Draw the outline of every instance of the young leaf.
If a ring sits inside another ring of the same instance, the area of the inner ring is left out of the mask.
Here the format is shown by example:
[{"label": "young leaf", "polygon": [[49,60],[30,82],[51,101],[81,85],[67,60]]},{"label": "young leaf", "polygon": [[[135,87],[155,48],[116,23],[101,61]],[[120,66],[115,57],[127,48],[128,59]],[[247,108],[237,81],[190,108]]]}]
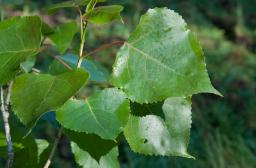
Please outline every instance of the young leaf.
[{"label": "young leaf", "polygon": [[82,168],[118,168],[120,167],[118,159],[117,160],[118,154],[118,149],[117,147],[113,148],[110,152],[105,155],[106,156],[101,157],[100,161],[98,162],[94,159],[84,150],[80,148],[79,147],[76,143],[72,142],[71,145],[72,151],[75,157],[75,159],[78,165],[82,166]]},{"label": "young leaf", "polygon": [[[91,1],[89,0],[69,0],[71,1],[67,1],[55,4],[47,8],[48,14],[52,14],[63,8],[77,8],[77,7],[86,5]],[[107,0],[105,0],[98,0],[98,2],[103,2]]]},{"label": "young leaf", "polygon": [[48,36],[56,46],[56,48],[61,52],[59,53],[64,53],[70,45],[72,41],[75,34],[77,33],[78,29],[76,22],[69,22],[71,23],[66,23],[57,27],[54,32],[54,33],[48,35]]},{"label": "young leaf", "polygon": [[66,128],[76,131],[80,132],[93,133],[98,135],[104,139],[110,139],[114,140],[122,130],[126,123],[127,122],[130,110],[129,107],[129,102],[126,98],[126,95],[122,92],[116,89],[110,88],[112,89],[106,89],[102,91],[97,92],[85,100],[71,100],[64,104],[61,108],[57,110],[56,116],[58,121]]},{"label": "young leaf", "polygon": [[[87,71],[88,71],[90,75],[89,79],[90,81],[103,82],[108,82],[110,74],[109,71],[98,62],[96,60],[84,59],[81,65],[81,68],[83,68]],[[62,64],[55,60],[51,63],[51,64],[49,68],[49,73],[54,74],[52,75],[57,75],[68,71],[68,69],[62,65]],[[59,58],[68,64],[72,67],[75,68],[77,64],[79,56],[71,54],[66,54],[64,55],[58,56]]]},{"label": "young leaf", "polygon": [[142,17],[138,26],[118,53],[113,69],[112,82],[116,87],[122,88],[131,100],[141,103],[147,103],[161,101],[169,97],[186,96],[198,93],[205,92],[220,94],[212,86],[207,73],[203,52],[198,42],[187,27],[187,26],[182,17],[173,11],[166,8],[154,8],[156,9],[151,9]]},{"label": "young leaf", "polygon": [[82,150],[87,151],[92,158],[98,161],[105,155],[111,151],[117,144],[114,141],[110,140],[106,140],[102,139],[98,136],[94,134],[90,134],[82,133],[75,132],[67,129],[64,130],[65,136],[66,134],[69,139],[69,140],[76,143]]},{"label": "young leaf", "polygon": [[187,153],[187,148],[189,140],[191,123],[191,100],[184,98],[179,98],[168,98],[164,103],[163,107],[163,111],[165,116],[165,120],[155,115],[149,115],[142,117],[130,116],[128,123],[125,128],[124,134],[132,150],[139,153],[149,155],[179,156],[191,158],[194,158]]},{"label": "young leaf", "polygon": [[33,16],[31,17],[20,17],[22,18],[17,17],[1,22],[0,23],[0,70],[1,68],[0,75],[0,84],[6,83],[14,77],[20,68],[20,63],[24,61],[29,57],[36,55],[39,51],[41,40],[41,22],[39,17]]},{"label": "young leaf", "polygon": [[109,6],[105,6],[94,8],[94,9],[89,11],[84,15],[87,19],[88,20],[93,23],[100,24],[105,24],[111,22],[115,20],[120,20],[122,21],[121,15],[120,14],[123,9],[123,7],[119,5],[113,5]]},{"label": "young leaf", "polygon": [[88,73],[82,69],[78,69],[73,71],[62,74],[57,76],[53,76],[46,74],[39,75],[35,74],[25,74],[18,77],[15,81],[13,87],[11,98],[11,103],[14,111],[17,115],[20,120],[31,129],[35,125],[37,121],[44,113],[49,111],[54,110],[62,105],[80,89],[86,81],[88,77]]}]

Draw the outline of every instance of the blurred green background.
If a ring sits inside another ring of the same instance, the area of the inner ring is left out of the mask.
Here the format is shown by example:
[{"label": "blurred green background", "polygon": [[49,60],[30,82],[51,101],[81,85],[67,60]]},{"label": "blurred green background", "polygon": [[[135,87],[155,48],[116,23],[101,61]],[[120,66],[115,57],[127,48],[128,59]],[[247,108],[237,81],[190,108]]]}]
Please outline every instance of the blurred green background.
[{"label": "blurred green background", "polygon": [[[207,94],[197,95],[193,97],[193,122],[189,152],[197,158],[197,160],[193,160],[175,157],[165,157],[145,156],[136,154],[131,151],[126,143],[119,145],[121,167],[126,168],[256,168],[256,0],[110,0],[104,4],[121,4],[126,8],[122,13],[125,25],[117,22],[99,27],[91,24],[88,34],[86,50],[90,51],[102,44],[118,40],[125,40],[134,29],[139,20],[140,16],[149,8],[166,6],[181,14],[188,24],[188,27],[194,31],[200,41],[205,53],[208,71],[215,87],[225,96],[222,98]],[[56,0],[1,0],[1,7],[6,18],[17,15],[30,15],[39,14],[48,24],[55,25],[77,17],[75,11],[69,10],[63,10],[52,16],[48,16],[42,9],[50,5],[62,1]],[[51,166],[55,168],[63,168],[76,167],[67,140],[63,137],[59,146],[57,156]],[[36,138],[44,138],[52,142],[55,134],[54,124],[50,121],[55,116],[47,116],[40,121],[33,134]],[[110,71],[118,47],[114,47],[97,54],[93,56],[99,61]],[[51,58],[41,54],[36,65],[39,70],[47,71]],[[74,49],[76,42],[79,39],[74,39]]]}]

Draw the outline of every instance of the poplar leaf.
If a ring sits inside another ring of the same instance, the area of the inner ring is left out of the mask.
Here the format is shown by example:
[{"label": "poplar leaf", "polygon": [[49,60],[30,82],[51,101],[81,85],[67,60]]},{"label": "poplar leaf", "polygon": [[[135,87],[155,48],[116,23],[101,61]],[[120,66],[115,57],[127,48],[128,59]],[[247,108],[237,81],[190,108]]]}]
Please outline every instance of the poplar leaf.
[{"label": "poplar leaf", "polygon": [[87,72],[81,69],[76,70],[72,71],[56,76],[52,76],[47,74],[24,74],[18,77],[14,82],[11,98],[11,102],[13,110],[16,114],[23,124],[27,125],[30,129],[34,126],[39,118],[45,113],[54,110],[58,108],[62,105],[80,89],[84,84],[87,80],[88,76]]},{"label": "poplar leaf", "polygon": [[164,103],[162,108],[165,116],[165,120],[158,116],[154,115],[148,115],[141,117],[134,116],[130,116],[130,117],[124,131],[124,134],[132,150],[135,152],[147,155],[152,155],[175,156],[180,156],[190,158],[194,158],[187,153],[187,148],[189,141],[190,132],[191,124],[191,100],[187,98],[176,97],[174,98],[168,98]]},{"label": "poplar leaf", "polygon": [[57,110],[56,116],[58,121],[66,128],[79,132],[92,133],[99,135],[101,138],[114,140],[123,129],[127,122],[130,110],[129,106],[129,102],[126,98],[125,94],[117,89],[110,88],[112,89],[106,89],[95,93],[85,100],[70,100]]},{"label": "poplar leaf", "polygon": [[36,55],[39,51],[41,40],[41,21],[39,17],[35,16],[31,16],[29,17],[16,17],[0,22],[0,70],[1,68],[0,75],[0,84],[6,83],[14,77],[20,69],[20,63],[24,62],[27,58]]},{"label": "poplar leaf", "polygon": [[113,69],[112,80],[113,85],[123,90],[131,100],[141,103],[150,103],[164,100],[169,97],[189,96],[195,94],[205,92],[219,94],[212,86],[207,72],[203,52],[198,42],[195,37],[188,28],[182,17],[173,11],[166,8],[154,8],[156,9],[151,9],[144,15],[142,17],[139,24],[136,29],[125,43],[118,53]]}]

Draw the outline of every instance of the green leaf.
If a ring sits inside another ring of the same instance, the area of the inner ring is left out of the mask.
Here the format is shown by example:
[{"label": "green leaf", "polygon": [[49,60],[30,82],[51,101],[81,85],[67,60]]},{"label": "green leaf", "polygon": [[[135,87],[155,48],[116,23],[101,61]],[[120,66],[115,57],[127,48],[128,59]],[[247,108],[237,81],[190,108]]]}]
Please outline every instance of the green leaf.
[{"label": "green leaf", "polygon": [[74,154],[76,162],[83,168],[119,168],[120,166],[117,158],[118,156],[118,149],[117,147],[113,148],[110,152],[101,158],[99,162],[98,162],[89,155],[86,151],[81,149],[76,143],[72,142],[71,145],[73,154]]},{"label": "green leaf", "polygon": [[98,24],[105,24],[111,22],[115,20],[120,20],[122,21],[121,15],[120,14],[123,9],[123,7],[119,5],[112,5],[110,6],[104,6],[95,8],[92,10],[88,11],[85,15],[86,18],[91,22]]},{"label": "green leaf", "polygon": [[46,140],[40,139],[36,139],[35,141],[37,145],[38,151],[38,160],[40,160],[40,156],[44,151],[45,150],[48,148],[49,144]]},{"label": "green leaf", "polygon": [[123,129],[123,128],[127,122],[129,114],[130,109],[129,108],[129,102],[126,98],[125,94],[117,89],[109,88],[111,89],[106,89],[95,93],[86,100],[71,100],[64,104],[61,108],[57,110],[56,117],[59,122],[66,128],[79,132],[92,133],[99,135],[102,139],[110,139],[114,140]]},{"label": "green leaf", "polygon": [[46,112],[54,110],[62,105],[80,89],[86,81],[88,77],[88,73],[82,69],[78,69],[73,71],[62,74],[57,76],[53,76],[46,74],[39,75],[35,74],[25,74],[18,77],[14,82],[11,98],[11,102],[12,104],[13,110],[21,121],[31,129],[36,123],[39,118]]},{"label": "green leaf", "polygon": [[[69,0],[71,1],[67,1],[55,4],[47,8],[48,14],[52,14],[63,8],[77,8],[77,7],[86,5],[91,1],[89,0]],[[105,0],[98,0],[98,2],[103,2],[107,0]]]},{"label": "green leaf", "polygon": [[24,61],[29,57],[36,55],[39,51],[41,40],[41,22],[39,17],[34,16],[32,17],[23,17],[19,18],[17,17],[6,20],[0,23],[0,70],[1,68],[0,75],[0,84],[6,83],[10,80],[16,75],[20,68],[20,63]]},{"label": "green leaf", "polygon": [[71,23],[66,23],[59,26],[55,29],[55,32],[47,36],[52,40],[56,47],[60,52],[60,53],[64,53],[67,50],[71,43],[75,34],[77,33],[78,29],[76,22],[69,22]]},{"label": "green leaf", "polygon": [[31,71],[34,66],[36,61],[36,57],[34,56],[32,57],[28,57],[25,61],[20,64],[21,69],[25,72],[27,73]]},{"label": "green leaf", "polygon": [[164,103],[163,107],[163,111],[165,116],[165,120],[155,115],[149,115],[142,117],[130,116],[127,126],[125,127],[124,134],[132,150],[139,153],[149,155],[179,156],[190,158],[194,158],[187,153],[187,148],[189,141],[190,132],[191,124],[191,100],[187,98],[175,97],[177,98],[168,98]]},{"label": "green leaf", "polygon": [[42,34],[45,36],[49,35],[54,33],[54,29],[50,27],[47,23],[43,22],[42,23]]},{"label": "green leaf", "polygon": [[102,139],[98,136],[94,134],[90,134],[82,133],[75,132],[67,129],[64,130],[65,136],[66,134],[69,139],[69,140],[75,142],[82,150],[87,151],[92,158],[98,161],[99,161],[101,157],[107,154],[113,148],[118,145],[113,141],[111,140],[106,140]]},{"label": "green leaf", "polygon": [[[109,71],[98,62],[95,60],[84,59],[81,65],[81,68],[83,68],[87,71],[88,71],[90,75],[89,79],[90,81],[103,82],[108,82],[110,74],[109,75]],[[52,75],[57,75],[68,71],[68,69],[62,65],[62,64],[55,60],[51,63],[51,64],[49,68],[49,73],[54,74]],[[78,60],[78,56],[76,55],[70,54],[66,54],[64,55],[58,56],[59,58],[68,64],[72,67],[75,68],[77,64]]]},{"label": "green leaf", "polygon": [[207,73],[203,52],[198,42],[190,31],[181,16],[173,11],[166,8],[154,8],[156,9],[151,9],[142,17],[138,26],[118,53],[113,69],[112,82],[116,87],[122,88],[131,100],[141,103],[148,103],[161,101],[169,97],[187,96],[198,93],[205,92],[220,94],[212,86]]}]

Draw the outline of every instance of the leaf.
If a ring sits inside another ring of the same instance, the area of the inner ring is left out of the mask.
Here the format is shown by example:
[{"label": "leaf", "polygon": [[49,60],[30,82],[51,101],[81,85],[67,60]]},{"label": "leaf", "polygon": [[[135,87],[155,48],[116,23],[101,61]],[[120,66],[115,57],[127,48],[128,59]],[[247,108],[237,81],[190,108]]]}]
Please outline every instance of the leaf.
[{"label": "leaf", "polygon": [[18,77],[14,82],[11,98],[12,107],[14,111],[23,124],[27,125],[30,129],[34,126],[39,118],[45,113],[49,111],[54,110],[62,105],[80,89],[86,81],[88,77],[88,73],[81,69],[76,69],[78,70],[71,71],[57,76],[53,76],[46,74],[39,75],[35,74],[25,74]]},{"label": "leaf", "polygon": [[64,130],[65,136],[66,134],[69,139],[69,140],[75,142],[82,150],[87,151],[92,158],[98,161],[100,160],[102,156],[103,156],[110,152],[109,151],[117,145],[114,141],[110,140],[106,140],[102,139],[98,136],[94,134],[90,134],[82,133],[75,132],[67,129]]},{"label": "leaf", "polygon": [[118,53],[113,69],[112,80],[113,85],[122,89],[128,96],[132,100],[141,103],[150,103],[164,100],[169,97],[187,96],[198,93],[205,92],[220,94],[212,86],[207,73],[203,52],[199,44],[188,28],[182,17],[173,11],[166,8],[154,8],[156,9],[151,9],[142,17],[140,22],[136,29],[125,43]]},{"label": "leaf", "polygon": [[122,21],[121,15],[120,14],[123,9],[123,7],[119,5],[112,5],[108,6],[103,6],[95,8],[94,9],[89,11],[84,15],[90,22],[98,24],[105,24],[111,22],[115,20],[120,20]]},{"label": "leaf", "polygon": [[74,154],[76,162],[83,168],[119,168],[120,166],[117,158],[118,156],[118,148],[116,147],[114,148],[107,154],[100,159],[99,163],[90,156],[86,151],[81,149],[76,143],[72,142],[71,145],[73,154]]},{"label": "leaf", "polygon": [[[55,4],[47,8],[48,14],[52,14],[63,8],[76,8],[80,6],[83,6],[88,4],[90,0],[70,0],[72,1],[67,1]],[[103,2],[107,0],[105,0],[98,0],[98,2]]]},{"label": "leaf", "polygon": [[55,29],[55,32],[47,36],[52,40],[56,47],[60,52],[60,53],[64,53],[67,50],[71,43],[75,34],[77,33],[78,29],[76,22],[68,22],[70,23],[66,23],[59,26]]},{"label": "leaf", "polygon": [[42,34],[45,36],[49,35],[54,33],[54,29],[49,26],[51,25],[46,24],[48,23],[42,22]]},{"label": "leaf", "polygon": [[35,141],[37,145],[38,153],[37,151],[38,160],[37,167],[44,167],[45,164],[48,159],[53,147],[53,144],[49,144],[46,140],[38,139],[35,140]]},{"label": "leaf", "polygon": [[194,158],[187,153],[187,148],[189,140],[191,123],[191,100],[187,98],[175,97],[177,98],[168,98],[164,103],[163,107],[163,111],[165,116],[165,120],[155,115],[149,115],[142,117],[130,116],[129,120],[124,130],[124,134],[132,150],[135,152],[148,155],[180,156],[190,158]]},{"label": "leaf", "polygon": [[20,68],[20,63],[24,61],[29,57],[36,55],[39,51],[41,40],[41,22],[39,17],[35,16],[29,17],[17,17],[6,20],[0,23],[0,70],[1,68],[0,75],[0,84],[6,83],[14,77],[17,73]]},{"label": "leaf", "polygon": [[31,71],[34,66],[36,61],[36,57],[34,56],[32,57],[28,57],[25,61],[20,64],[21,69],[25,72],[27,73]]},{"label": "leaf", "polygon": [[126,95],[122,92],[116,89],[110,88],[111,89],[106,89],[95,93],[85,100],[70,100],[61,107],[61,108],[57,110],[56,117],[59,122],[66,128],[79,132],[92,133],[99,135],[101,138],[114,140],[123,129],[128,119],[130,109],[129,108],[129,102],[126,98]]},{"label": "leaf", "polygon": [[38,151],[38,160],[40,160],[40,156],[44,151],[45,150],[48,148],[49,144],[46,140],[40,139],[36,139],[35,141],[37,145]]},{"label": "leaf", "polygon": [[[88,71],[90,75],[89,79],[90,81],[103,82],[107,82],[109,79],[110,74],[109,74],[108,70],[95,60],[84,59],[81,65],[81,68],[83,68],[87,71]],[[54,75],[57,75],[68,71],[69,70],[60,63],[55,60],[51,63],[49,70],[49,74],[50,73]],[[67,54],[59,56],[58,56],[59,58],[68,64],[72,67],[75,68],[77,64],[78,60],[78,56],[71,54]]]}]

